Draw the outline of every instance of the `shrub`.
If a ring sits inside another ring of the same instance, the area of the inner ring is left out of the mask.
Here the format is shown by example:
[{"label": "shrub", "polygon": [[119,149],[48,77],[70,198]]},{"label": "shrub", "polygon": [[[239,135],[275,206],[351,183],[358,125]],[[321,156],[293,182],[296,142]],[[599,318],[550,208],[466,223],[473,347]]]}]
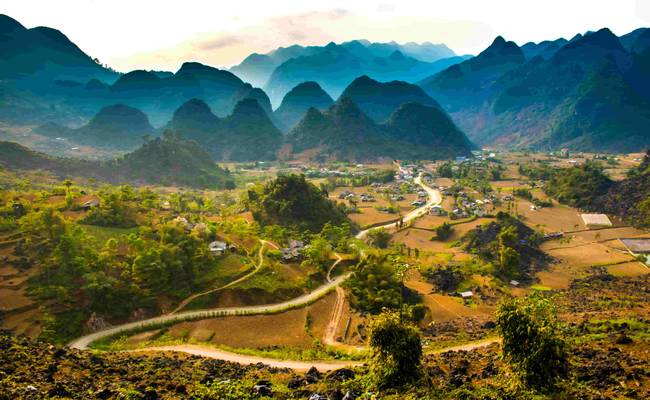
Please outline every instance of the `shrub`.
[{"label": "shrub", "polygon": [[556,313],[549,300],[538,296],[534,296],[524,299],[512,299],[501,302],[497,314],[497,327],[502,339],[502,349],[504,357],[521,377],[523,382],[534,388],[540,389],[552,387],[559,379],[567,376],[569,363],[567,345],[560,333],[560,326],[555,317]]},{"label": "shrub", "polygon": [[371,323],[369,344],[373,353],[371,364],[371,370],[372,378],[379,387],[394,387],[401,386],[418,378],[420,371],[420,364],[423,353],[421,340],[417,328],[401,320],[399,313],[392,311],[383,313]]}]

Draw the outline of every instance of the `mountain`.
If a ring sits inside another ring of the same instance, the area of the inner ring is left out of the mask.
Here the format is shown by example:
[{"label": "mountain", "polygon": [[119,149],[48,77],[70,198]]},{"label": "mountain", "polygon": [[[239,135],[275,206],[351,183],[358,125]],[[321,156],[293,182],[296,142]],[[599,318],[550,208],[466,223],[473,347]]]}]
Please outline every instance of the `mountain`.
[{"label": "mountain", "polygon": [[208,152],[195,141],[187,140],[167,130],[161,137],[146,141],[141,147],[116,161],[117,168],[122,174],[144,182],[148,182],[166,185],[179,185],[203,188],[226,188],[230,189],[235,187],[234,182],[229,173],[215,164]]},{"label": "mountain", "polygon": [[232,109],[239,101],[246,99],[251,99],[256,100],[261,107],[271,119],[274,115],[270,100],[266,94],[262,89],[258,88],[254,88],[247,84],[247,85],[239,89],[234,95],[232,100],[233,104]]},{"label": "mountain", "polygon": [[[502,40],[495,41],[491,47],[493,63],[488,63],[486,58],[480,63],[483,68],[477,67],[475,59],[482,58],[485,52],[473,59],[452,67],[421,82],[422,87],[446,108],[475,143],[548,150],[563,147],[587,151],[637,151],[650,144],[650,140],[641,128],[647,123],[650,95],[649,53],[630,54],[620,40],[607,28],[576,36],[557,50],[552,47],[562,41],[549,42],[544,47],[524,45],[531,59],[523,60],[513,45],[506,46]],[[631,43],[640,38],[644,31],[639,31],[635,38],[627,37],[625,41]],[[504,50],[511,55],[502,58]]]},{"label": "mountain", "polygon": [[[287,60],[298,57],[315,55],[325,50],[327,46],[302,46],[295,45],[287,47],[281,47],[265,54],[253,53],[245,58],[240,64],[229,69],[245,81],[259,87],[265,87],[274,70]],[[434,44],[426,42],[420,44],[412,42],[401,44],[395,42],[385,43],[377,43],[364,40],[353,40],[339,45],[362,56],[363,58],[372,59],[379,57],[386,57],[397,51],[420,61],[432,63],[444,59],[456,58],[456,54],[444,44]]]},{"label": "mountain", "polygon": [[182,133],[183,137],[203,143],[209,140],[211,135],[217,128],[220,123],[220,118],[215,115],[207,104],[202,100],[194,98],[188,101],[176,110],[170,122],[168,123],[167,128]]},{"label": "mountain", "polygon": [[474,147],[462,131],[457,127],[449,116],[438,107],[419,103],[405,103],[400,106],[389,118],[385,125],[389,134],[399,140],[408,142],[412,146],[423,149],[422,154],[425,155],[424,159],[441,159],[448,158],[452,155],[466,155]]},{"label": "mountain", "polygon": [[117,104],[102,108],[87,124],[77,129],[69,129],[56,124],[47,124],[37,128],[37,133],[53,137],[63,137],[71,140],[75,143],[88,145],[93,147],[123,150],[135,149],[142,141],[144,135],[152,135],[156,132],[150,124],[147,116],[139,110],[122,104]]},{"label": "mountain", "polygon": [[288,59],[275,68],[266,85],[265,90],[271,99],[272,103],[277,104],[287,92],[298,84],[305,81],[316,81],[327,92],[334,97],[339,96],[346,86],[358,76],[367,75],[380,81],[391,80],[402,80],[410,82],[415,82],[464,59],[463,57],[452,57],[432,62],[421,61],[405,54],[397,49],[386,55],[377,56],[369,47],[358,41],[351,41],[339,45],[332,42],[314,54],[300,56]]},{"label": "mountain", "polygon": [[264,109],[260,106],[258,100],[247,98],[238,102],[235,106],[232,114],[222,119],[216,116],[205,102],[196,98],[187,102],[177,109],[167,127],[179,133],[183,136],[200,142],[216,160],[231,161],[244,161],[267,160],[275,159],[275,154],[281,145],[282,139],[282,134],[275,126]]},{"label": "mountain", "polygon": [[103,162],[78,159],[52,157],[32,150],[13,142],[0,142],[0,165],[6,168],[20,170],[45,169],[63,178],[86,177],[113,183],[127,182],[141,184],[154,184],[221,189],[234,187],[234,181],[228,172],[217,166],[205,150],[195,142],[186,140],[168,131],[163,137],[147,141],[142,146],[120,158]]},{"label": "mountain", "polygon": [[219,160],[240,161],[273,160],[276,152],[282,144],[282,134],[275,126],[267,114],[256,100],[248,98],[237,103],[232,114],[227,117],[220,123],[216,134],[209,143],[212,154]]},{"label": "mountain", "polygon": [[625,78],[622,72],[613,60],[609,59],[601,64],[594,72],[577,87],[573,94],[564,99],[555,109],[549,118],[552,122],[545,131],[524,141],[529,147],[544,148],[554,148],[567,147],[577,150],[607,152],[635,152],[650,146],[650,134],[647,129],[650,124],[650,101],[639,94]]},{"label": "mountain", "polygon": [[505,73],[523,64],[526,60],[524,53],[514,42],[507,41],[498,35],[491,45],[478,55],[446,69],[418,83],[427,93],[440,102],[444,109],[453,112],[466,105],[480,102],[490,95],[489,89],[492,83]]},{"label": "mountain", "polygon": [[401,105],[407,103],[417,103],[432,106],[438,108],[440,107],[437,102],[423,91],[419,86],[400,81],[394,81],[383,83],[364,75],[354,80],[342,93],[341,97],[349,97],[367,115],[377,122],[383,122]]},{"label": "mountain", "polygon": [[639,28],[631,32],[620,37],[620,41],[624,48],[630,52],[634,52],[639,53],[643,51],[649,47],[650,43],[650,28]]},{"label": "mountain", "polygon": [[296,125],[310,108],[314,108],[321,111],[325,110],[335,102],[316,82],[308,81],[299,84],[289,91],[284,97],[280,105],[274,114],[278,124],[284,131],[288,131]]},{"label": "mountain", "polygon": [[0,65],[0,79],[13,79],[30,77],[44,80],[56,78],[60,80],[81,78],[85,81],[94,78],[108,81],[112,81],[117,77],[117,73],[102,66],[73,43],[60,31],[46,27],[38,27],[27,29],[17,21],[6,15],[0,14]]},{"label": "mountain", "polygon": [[323,113],[311,107],[304,118],[287,134],[287,141],[291,146],[292,151],[300,157],[304,155],[317,160],[335,159],[341,161],[363,161],[400,158],[407,159],[431,159],[448,158],[458,155],[468,155],[472,147],[463,133],[456,127],[448,116],[438,108],[414,103],[404,104],[396,110],[385,124],[378,124],[370,118],[348,97],[343,97]]},{"label": "mountain", "polygon": [[556,40],[550,41],[549,40],[540,42],[539,43],[529,42],[520,47],[525,56],[529,60],[538,56],[544,59],[548,59],[552,57],[558,50],[569,42],[569,41],[563,38],[561,38]]}]

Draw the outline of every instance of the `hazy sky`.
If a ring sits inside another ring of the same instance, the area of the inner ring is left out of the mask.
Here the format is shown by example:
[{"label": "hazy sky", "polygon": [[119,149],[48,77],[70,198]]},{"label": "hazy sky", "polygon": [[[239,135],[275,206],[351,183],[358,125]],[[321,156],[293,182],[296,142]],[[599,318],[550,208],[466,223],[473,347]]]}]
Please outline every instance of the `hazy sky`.
[{"label": "hazy sky", "polygon": [[28,27],[43,25],[60,29],[86,52],[122,72],[137,68],[176,70],[183,61],[193,60],[216,66],[228,66],[238,63],[251,52],[266,52],[276,47],[297,43],[305,45],[364,38],[374,41],[422,42],[445,43],[459,54],[477,54],[499,34],[518,43],[572,36],[576,33],[608,27],[620,35],[642,26],[650,26],[650,0],[401,0],[397,1],[339,0],[267,0],[261,1],[243,0],[0,0],[0,13],[8,14]]}]

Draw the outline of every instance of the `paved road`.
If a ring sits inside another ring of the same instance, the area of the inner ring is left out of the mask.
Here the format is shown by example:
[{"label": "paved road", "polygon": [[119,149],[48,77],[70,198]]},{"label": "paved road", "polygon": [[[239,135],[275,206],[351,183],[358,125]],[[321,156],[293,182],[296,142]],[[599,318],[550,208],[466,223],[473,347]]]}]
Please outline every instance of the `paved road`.
[{"label": "paved road", "polygon": [[[406,223],[427,214],[433,205],[439,205],[442,201],[442,196],[439,190],[431,188],[422,181],[422,176],[420,175],[414,179],[414,182],[423,188],[428,194],[428,200],[425,205],[415,209],[407,214],[403,219],[403,222]],[[361,231],[356,235],[356,238],[361,239],[365,238],[372,229],[384,228],[386,229],[395,228],[396,222],[392,222],[384,225]]]}]

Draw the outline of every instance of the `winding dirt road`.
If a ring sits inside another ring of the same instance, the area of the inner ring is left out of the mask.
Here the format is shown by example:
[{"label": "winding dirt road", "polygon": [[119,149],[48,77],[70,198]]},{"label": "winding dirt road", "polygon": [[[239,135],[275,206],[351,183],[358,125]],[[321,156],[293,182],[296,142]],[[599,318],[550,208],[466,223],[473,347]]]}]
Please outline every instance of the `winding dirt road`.
[{"label": "winding dirt road", "polygon": [[253,271],[227,284],[217,288],[211,289],[207,291],[195,294],[190,296],[181,302],[176,309],[168,314],[175,314],[186,307],[190,303],[197,298],[226,289],[244,281],[248,279],[257,273],[262,268],[264,259],[263,256],[263,251],[265,246],[269,246],[273,247],[277,250],[277,246],[270,242],[262,239],[259,239],[262,245],[259,250],[258,253],[259,260]]},{"label": "winding dirt road", "polygon": [[[72,348],[86,350],[92,342],[111,336],[136,329],[151,327],[152,329],[162,324],[227,316],[265,314],[285,311],[289,309],[305,306],[317,300],[334,288],[337,292],[337,302],[330,322],[327,327],[325,339],[335,344],[335,334],[342,314],[345,292],[339,287],[352,273],[347,273],[332,279],[331,272],[342,259],[337,254],[337,259],[328,272],[328,282],[309,293],[281,303],[255,306],[223,308],[177,312],[188,304],[192,300],[202,295],[231,286],[249,276],[249,274],[223,287],[204,292],[187,299],[171,314],[125,324],[106,329],[78,338],[67,345]],[[283,360],[243,355],[206,347],[191,345],[177,345],[142,349],[137,351],[176,351],[245,364],[263,363],[275,367],[299,370],[307,370],[313,366],[324,371],[349,366],[359,365],[359,362],[311,362]],[[421,175],[413,180],[428,193],[428,200],[426,204],[408,213],[404,218],[404,222],[408,222],[426,214],[432,206],[441,203],[442,197],[439,191],[429,187],[423,183]],[[361,239],[365,238],[370,229],[359,231],[355,238]],[[250,274],[256,273],[262,263],[262,247],[259,254],[260,262],[257,269]],[[394,222],[379,227],[388,228],[395,227]],[[485,346],[491,344],[482,342],[477,347]],[[469,344],[464,346],[463,350],[471,349],[466,346],[473,346]],[[262,244],[270,244],[264,240]]]}]

